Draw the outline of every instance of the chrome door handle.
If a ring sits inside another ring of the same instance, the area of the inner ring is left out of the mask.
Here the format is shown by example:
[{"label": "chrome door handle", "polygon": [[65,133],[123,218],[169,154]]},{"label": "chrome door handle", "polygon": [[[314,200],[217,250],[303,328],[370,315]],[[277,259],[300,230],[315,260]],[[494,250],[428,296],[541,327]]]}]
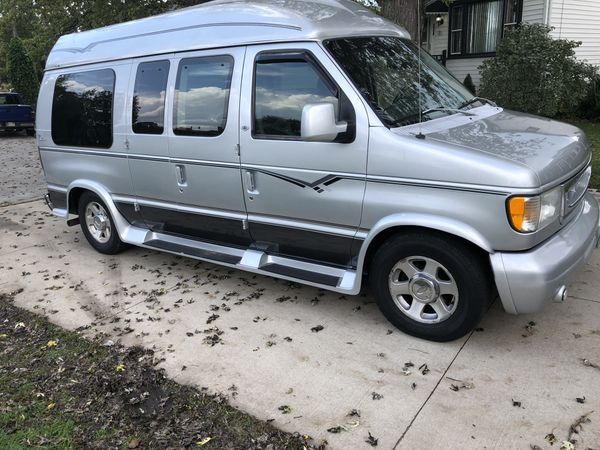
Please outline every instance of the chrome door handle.
[{"label": "chrome door handle", "polygon": [[185,186],[186,184],[185,169],[183,165],[176,165],[175,168],[176,172],[177,184],[180,186]]},{"label": "chrome door handle", "polygon": [[256,193],[256,188],[254,171],[246,170],[246,175],[247,191],[250,193]]}]

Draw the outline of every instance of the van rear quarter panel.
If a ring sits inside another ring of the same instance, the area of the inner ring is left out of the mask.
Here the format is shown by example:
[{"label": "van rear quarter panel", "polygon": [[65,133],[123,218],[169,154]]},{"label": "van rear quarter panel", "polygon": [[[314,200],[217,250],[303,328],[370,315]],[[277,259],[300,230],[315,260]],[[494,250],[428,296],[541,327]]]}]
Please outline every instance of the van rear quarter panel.
[{"label": "van rear quarter panel", "polygon": [[[46,72],[41,87],[38,102],[37,124],[38,144],[46,178],[48,184],[66,188],[76,180],[90,180],[100,183],[111,194],[133,194],[133,190],[127,156],[128,150],[125,143],[126,137],[126,97],[131,65],[128,61],[109,64],[98,64]],[[113,97],[113,140],[110,148],[67,147],[55,144],[51,133],[52,107],[55,83],[59,75],[109,68],[115,72],[115,83]]]}]

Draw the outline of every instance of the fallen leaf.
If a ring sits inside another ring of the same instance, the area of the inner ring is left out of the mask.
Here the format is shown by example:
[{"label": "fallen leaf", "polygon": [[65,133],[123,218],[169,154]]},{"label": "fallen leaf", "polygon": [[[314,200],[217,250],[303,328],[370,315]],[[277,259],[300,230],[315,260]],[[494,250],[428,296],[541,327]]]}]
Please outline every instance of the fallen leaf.
[{"label": "fallen leaf", "polygon": [[583,404],[583,402],[584,404],[586,399],[585,396],[581,397],[576,398],[577,403]]},{"label": "fallen leaf", "polygon": [[2,339],[7,337],[7,334],[2,333],[1,335],[0,333],[0,339]]},{"label": "fallen leaf", "polygon": [[203,446],[209,442],[213,439],[210,437],[205,437],[196,443],[198,447],[199,446]]},{"label": "fallen leaf", "polygon": [[115,369],[117,373],[118,372],[125,372],[125,365],[123,364],[118,364]]},{"label": "fallen leaf", "polygon": [[49,342],[48,340],[47,347],[51,348],[52,347],[56,347],[58,344],[58,342],[53,340],[50,340]]},{"label": "fallen leaf", "polygon": [[551,445],[552,445],[557,442],[556,436],[552,433],[550,433],[546,435],[545,438],[550,444]]},{"label": "fallen leaf", "polygon": [[573,443],[569,441],[563,441],[561,445],[560,450],[575,450],[575,447]]},{"label": "fallen leaf", "polygon": [[134,439],[129,442],[128,447],[130,449],[134,449],[138,448],[141,442],[141,440],[139,439]]},{"label": "fallen leaf", "polygon": [[352,417],[361,417],[360,412],[360,411],[356,409],[352,409],[347,415],[347,416]]},{"label": "fallen leaf", "polygon": [[368,432],[368,436],[366,440],[364,441],[373,447],[376,447],[378,444],[378,439],[372,436],[370,432]]},{"label": "fallen leaf", "polygon": [[317,325],[317,326],[311,328],[311,331],[317,333],[315,332],[319,332],[323,330],[325,328],[321,325]]},{"label": "fallen leaf", "polygon": [[282,412],[282,414],[288,414],[293,410],[287,405],[283,405],[279,407],[278,406],[278,410]]},{"label": "fallen leaf", "polygon": [[57,403],[51,403],[47,405],[47,410],[51,410],[55,408],[56,404]]},{"label": "fallen leaf", "polygon": [[376,392],[372,392],[372,399],[375,400],[379,400],[383,398],[383,395],[380,394]]}]

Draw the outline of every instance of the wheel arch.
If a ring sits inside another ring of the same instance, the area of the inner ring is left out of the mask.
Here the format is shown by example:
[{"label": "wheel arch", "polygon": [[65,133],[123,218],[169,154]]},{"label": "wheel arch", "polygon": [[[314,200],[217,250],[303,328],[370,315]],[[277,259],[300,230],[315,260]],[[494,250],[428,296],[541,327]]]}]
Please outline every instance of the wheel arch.
[{"label": "wheel arch", "polygon": [[362,275],[366,273],[373,256],[381,245],[390,238],[397,234],[420,230],[444,234],[461,241],[486,255],[487,264],[489,265],[489,255],[494,253],[491,243],[478,231],[468,224],[452,219],[426,214],[395,214],[379,220],[369,232],[362,245],[359,254],[357,272]]}]

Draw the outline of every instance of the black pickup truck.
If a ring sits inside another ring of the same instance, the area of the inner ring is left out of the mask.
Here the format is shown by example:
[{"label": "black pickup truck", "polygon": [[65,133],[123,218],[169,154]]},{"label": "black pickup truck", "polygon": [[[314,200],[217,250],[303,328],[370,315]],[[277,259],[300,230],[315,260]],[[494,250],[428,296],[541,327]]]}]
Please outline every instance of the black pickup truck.
[{"label": "black pickup truck", "polygon": [[11,92],[0,92],[0,132],[4,132],[8,131],[13,132],[26,131],[27,135],[31,136],[35,136],[35,113],[31,106],[22,104],[22,100],[19,94]]}]

